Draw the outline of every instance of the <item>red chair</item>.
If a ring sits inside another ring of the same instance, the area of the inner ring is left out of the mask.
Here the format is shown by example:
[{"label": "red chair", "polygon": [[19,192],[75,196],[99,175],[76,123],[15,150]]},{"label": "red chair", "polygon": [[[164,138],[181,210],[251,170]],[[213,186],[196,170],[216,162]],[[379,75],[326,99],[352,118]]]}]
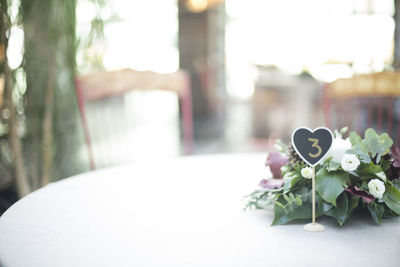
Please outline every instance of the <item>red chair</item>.
[{"label": "red chair", "polygon": [[[90,130],[89,124],[91,119],[87,111],[88,106],[97,103],[107,103],[116,106],[123,104],[120,97],[133,90],[137,89],[146,91],[151,90],[163,90],[175,92],[181,101],[181,107],[183,135],[184,151],[185,154],[191,154],[193,149],[193,124],[191,94],[190,79],[188,73],[181,71],[173,73],[164,74],[148,71],[137,71],[130,69],[124,69],[117,71],[102,72],[76,78],[76,91],[85,139],[86,144],[88,149],[90,166],[92,170],[96,168],[96,165],[92,142],[93,134]],[[119,115],[114,113],[111,118],[112,124],[116,122]],[[110,126],[118,129],[125,126],[124,125]],[[106,123],[106,118],[100,118],[105,125]],[[102,105],[103,108],[108,105]]]},{"label": "red chair", "polygon": [[326,124],[329,128],[340,128],[344,126],[348,126],[352,130],[361,134],[368,128],[373,128],[378,132],[386,132],[391,136],[395,143],[399,144],[400,132],[400,73],[394,72],[381,72],[372,74],[356,75],[352,78],[344,79],[339,79],[326,85],[324,95],[324,109]]}]

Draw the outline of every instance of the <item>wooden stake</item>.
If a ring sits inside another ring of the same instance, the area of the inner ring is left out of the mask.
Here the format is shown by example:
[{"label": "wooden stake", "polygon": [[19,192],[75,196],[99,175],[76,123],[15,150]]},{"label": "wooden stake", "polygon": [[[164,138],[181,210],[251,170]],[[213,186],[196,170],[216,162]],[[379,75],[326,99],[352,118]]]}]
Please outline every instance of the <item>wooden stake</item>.
[{"label": "wooden stake", "polygon": [[316,207],[315,190],[315,166],[313,166],[312,169],[312,224],[315,225],[315,211]]},{"label": "wooden stake", "polygon": [[316,211],[315,213],[316,207],[316,188],[315,190],[316,185],[314,184],[316,184],[315,180],[316,180],[315,166],[313,166],[312,169],[312,223],[306,224],[304,227],[305,230],[312,232],[320,232],[324,230],[324,226],[320,224],[316,223]]}]

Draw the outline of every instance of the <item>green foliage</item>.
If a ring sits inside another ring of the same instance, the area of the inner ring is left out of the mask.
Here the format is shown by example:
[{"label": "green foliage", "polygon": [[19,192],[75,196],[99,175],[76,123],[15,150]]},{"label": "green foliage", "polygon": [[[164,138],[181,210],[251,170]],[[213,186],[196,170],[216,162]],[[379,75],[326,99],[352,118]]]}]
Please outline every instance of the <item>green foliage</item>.
[{"label": "green foliage", "polygon": [[367,205],[368,209],[370,212],[372,218],[376,224],[380,225],[382,220],[383,216],[385,210],[383,205],[379,205],[373,201]]},{"label": "green foliage", "polygon": [[275,142],[274,147],[278,152],[286,154],[286,153],[288,149],[288,147],[282,140],[278,139]]},{"label": "green foliage", "polygon": [[394,212],[398,215],[400,215],[400,192],[395,186],[388,184],[386,184],[386,190],[383,199],[382,199],[385,204]]},{"label": "green foliage", "polygon": [[341,164],[331,160],[329,160],[326,165],[326,170],[329,172],[333,171],[337,171],[341,166]]},{"label": "green foliage", "polygon": [[[296,197],[302,199],[301,205],[291,205],[292,209],[287,209],[286,206],[290,203],[285,197],[281,195],[275,203],[274,214],[274,219],[271,225],[274,226],[283,224],[293,220],[300,219],[310,219],[312,216],[311,208],[312,210],[311,192],[307,190],[301,190]],[[322,216],[328,212],[333,206],[325,202],[318,196],[316,198],[316,217]],[[289,196],[288,199],[292,201]]]},{"label": "green foliage", "polygon": [[[77,152],[84,144],[75,92],[76,60],[77,41],[76,34],[76,0],[66,1],[37,0],[33,1],[22,1],[20,12],[21,20],[25,34],[25,40],[24,69],[26,73],[26,83],[27,87],[25,96],[26,132],[24,143],[26,155],[30,162],[29,171],[32,175],[40,177],[43,170],[36,166],[42,166],[43,137],[44,133],[43,124],[46,109],[51,109],[52,117],[52,141],[51,148],[52,164],[51,177],[58,179],[69,176],[88,170],[88,166],[77,157]],[[54,89],[51,107],[45,102],[45,97],[51,85]]]},{"label": "green foliage", "polygon": [[245,196],[246,200],[246,204],[244,208],[244,210],[257,209],[262,209],[266,206],[272,203],[273,198],[270,193],[271,192],[258,190],[254,192],[247,196]]},{"label": "green foliage", "polygon": [[317,193],[321,196],[323,200],[336,206],[336,199],[344,190],[347,185],[350,181],[349,173],[339,171],[333,172],[329,172],[323,168],[317,172],[316,177],[316,189]]},{"label": "green foliage", "polygon": [[297,172],[293,172],[292,170],[292,172],[288,172],[283,176],[284,182],[284,191],[285,193],[290,191],[297,183],[303,179]]},{"label": "green foliage", "polygon": [[353,145],[352,149],[350,149],[347,153],[351,154],[355,154],[359,156],[361,162],[363,162],[369,164],[371,161],[371,159],[367,151],[366,153],[361,147],[361,143],[357,143]]},{"label": "green foliage", "polygon": [[351,153],[359,155],[361,161],[365,163],[370,163],[371,158],[375,158],[375,161],[377,164],[380,163],[382,156],[386,155],[390,151],[390,147],[394,144],[392,140],[387,133],[382,133],[384,134],[379,135],[372,129],[370,128],[365,131],[364,138],[363,140],[359,135],[354,132],[350,133],[349,139],[353,146],[349,153]]},{"label": "green foliage", "polygon": [[394,144],[391,138],[389,137],[387,133],[382,133],[384,134],[379,135],[372,129],[370,128],[365,131],[364,139],[361,142],[361,148],[365,153],[369,153],[373,158],[376,157],[376,163],[379,163],[382,156],[386,154],[390,151],[390,147]]},{"label": "green foliage", "polygon": [[[350,133],[349,138],[353,147],[345,153],[354,154],[361,162],[354,171],[344,171],[340,163],[335,162],[329,158],[325,160],[323,164],[316,166],[316,217],[324,215],[334,217],[339,225],[343,225],[356,210],[368,209],[374,222],[379,225],[384,217],[400,216],[400,179],[391,180],[390,171],[393,167],[393,158],[388,153],[393,142],[388,135],[384,133],[379,135],[372,129],[365,131],[364,139],[354,132]],[[284,180],[283,191],[272,193],[271,202],[275,202],[273,225],[280,225],[296,219],[310,219],[312,203],[311,196],[311,180],[301,176],[301,169],[306,166],[298,164],[288,164],[281,168]],[[370,193],[368,183],[373,179],[379,179],[385,183],[385,192],[382,198],[376,198]],[[334,132],[337,137],[343,136],[348,129]]]},{"label": "green foliage", "polygon": [[400,190],[400,179],[396,179],[392,181],[393,185],[399,190]]},{"label": "green foliage", "polygon": [[348,203],[348,199],[345,193],[342,193],[337,199],[337,205],[325,214],[332,217],[333,217],[338,221],[339,225],[341,225],[342,226],[348,217],[349,213],[348,211],[349,207]]},{"label": "green foliage", "polygon": [[356,132],[351,132],[349,136],[350,142],[351,142],[353,146],[357,144],[361,143],[362,139]]},{"label": "green foliage", "polygon": [[359,203],[360,199],[359,197],[355,196],[351,196],[351,197],[348,203],[347,218],[349,218],[354,210],[356,209]]},{"label": "green foliage", "polygon": [[334,137],[337,138],[343,138],[343,135],[348,131],[348,127],[346,126],[344,127],[339,130],[335,129],[333,133]]},{"label": "green foliage", "polygon": [[380,179],[386,182],[386,175],[382,169],[381,166],[372,162],[368,163],[370,164],[364,164],[358,168],[360,169],[357,172],[357,173],[362,179],[366,179],[370,180],[370,179],[375,177]]}]

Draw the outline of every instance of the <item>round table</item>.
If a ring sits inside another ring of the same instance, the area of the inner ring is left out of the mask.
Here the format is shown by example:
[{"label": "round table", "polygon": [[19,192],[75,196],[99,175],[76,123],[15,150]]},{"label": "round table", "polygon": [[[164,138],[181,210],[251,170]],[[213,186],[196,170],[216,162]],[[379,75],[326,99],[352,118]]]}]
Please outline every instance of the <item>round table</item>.
[{"label": "round table", "polygon": [[400,219],[385,219],[381,226],[375,226],[371,218],[353,218],[341,228],[330,217],[318,220],[326,226],[326,231],[319,233],[311,233],[303,230],[304,221],[281,226],[270,227],[273,217],[273,211],[243,211],[243,196],[251,192],[265,173],[263,165],[266,154],[228,154],[185,157],[167,160],[155,157],[153,162],[144,162],[91,172],[53,183],[23,198],[4,213],[0,220],[0,265],[5,267],[30,266],[52,267],[63,266],[251,266],[400,266]]}]

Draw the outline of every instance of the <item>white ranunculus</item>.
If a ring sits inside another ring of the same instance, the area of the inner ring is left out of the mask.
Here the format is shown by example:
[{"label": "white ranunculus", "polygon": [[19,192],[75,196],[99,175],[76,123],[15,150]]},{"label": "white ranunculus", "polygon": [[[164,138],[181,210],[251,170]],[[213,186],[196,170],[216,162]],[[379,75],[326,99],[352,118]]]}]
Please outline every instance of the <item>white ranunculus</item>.
[{"label": "white ranunculus", "polygon": [[311,179],[313,175],[313,169],[310,167],[304,167],[303,169],[302,167],[301,174],[304,178]]},{"label": "white ranunculus", "polygon": [[360,161],[359,160],[356,156],[357,155],[349,154],[345,154],[343,157],[341,162],[341,166],[343,170],[348,172],[351,171],[355,171],[358,167],[360,165]]},{"label": "white ranunculus", "polygon": [[334,138],[332,143],[331,148],[328,152],[324,158],[325,159],[332,157],[332,161],[339,163],[341,163],[343,157],[346,153],[346,151],[352,148],[352,145],[350,141],[348,140],[343,139],[339,138]]},{"label": "white ranunculus", "polygon": [[385,187],[384,182],[378,179],[373,179],[368,183],[369,193],[372,195],[376,198],[380,199],[381,198],[382,198],[385,191]]}]

